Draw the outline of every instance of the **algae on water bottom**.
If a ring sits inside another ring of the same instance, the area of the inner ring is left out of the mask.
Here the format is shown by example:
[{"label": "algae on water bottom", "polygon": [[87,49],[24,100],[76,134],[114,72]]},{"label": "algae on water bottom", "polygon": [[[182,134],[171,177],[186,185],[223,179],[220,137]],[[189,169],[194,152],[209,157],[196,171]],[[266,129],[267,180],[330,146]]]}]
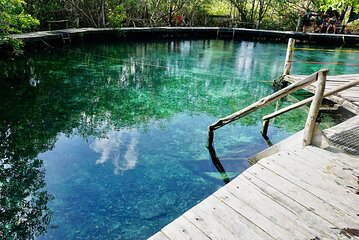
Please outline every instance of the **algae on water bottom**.
[{"label": "algae on water bottom", "polygon": [[[240,41],[184,40],[180,41],[162,41],[75,46],[66,51],[54,50],[36,53],[11,61],[0,61],[0,174],[0,232],[5,239],[28,238],[39,235],[38,239],[145,239],[223,185],[223,177],[212,164],[206,148],[207,126],[219,118],[234,112],[267,95],[272,92],[270,81],[281,74],[287,45]],[[248,167],[247,157],[266,147],[265,141],[260,137],[261,117],[275,110],[273,105],[252,114],[235,123],[216,131],[215,147],[229,178],[233,178]],[[296,110],[274,120],[270,126],[269,135],[274,143],[303,127],[306,115],[303,110]],[[347,56],[329,53],[324,54],[312,52],[300,53],[301,58],[319,57],[323,60],[336,58],[342,60]],[[311,74],[313,66],[293,65],[293,72],[299,70],[301,74]],[[359,69],[335,66],[331,71],[335,74]],[[347,55],[348,59],[358,58],[355,55]],[[284,99],[283,106],[288,104]]]}]

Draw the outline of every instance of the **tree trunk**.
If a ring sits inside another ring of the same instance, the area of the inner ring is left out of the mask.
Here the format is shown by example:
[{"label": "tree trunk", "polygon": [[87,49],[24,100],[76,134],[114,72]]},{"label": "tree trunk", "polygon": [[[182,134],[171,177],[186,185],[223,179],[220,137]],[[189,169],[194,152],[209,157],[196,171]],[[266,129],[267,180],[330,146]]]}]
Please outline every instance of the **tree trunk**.
[{"label": "tree trunk", "polygon": [[102,0],[101,4],[102,2],[102,23],[103,27],[106,27],[106,23],[105,8],[105,0]]}]

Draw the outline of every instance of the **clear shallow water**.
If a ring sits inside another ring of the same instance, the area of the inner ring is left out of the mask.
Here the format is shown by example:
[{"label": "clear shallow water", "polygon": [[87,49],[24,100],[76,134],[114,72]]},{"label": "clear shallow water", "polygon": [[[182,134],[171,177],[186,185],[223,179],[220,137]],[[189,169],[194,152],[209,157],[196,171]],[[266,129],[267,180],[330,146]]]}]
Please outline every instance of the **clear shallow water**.
[{"label": "clear shallow water", "polygon": [[[0,233],[7,238],[26,237],[47,231],[38,239],[145,239],[223,185],[224,181],[211,162],[206,147],[207,126],[218,118],[238,110],[272,92],[270,81],[281,74],[286,50],[286,44],[199,40],[193,41],[103,44],[74,47],[67,51],[53,51],[34,54],[24,59],[2,62],[0,97],[1,145],[0,174],[0,218],[1,224]],[[260,135],[262,116],[274,111],[275,106],[270,106],[216,132],[215,147],[228,175],[231,179],[249,166],[245,158],[265,148],[266,144]],[[296,110],[277,119],[270,126],[269,136],[274,143],[303,127],[306,114],[303,110]],[[318,51],[296,53],[295,58],[307,60],[320,58],[324,61],[339,61],[346,56]],[[293,73],[309,74],[323,66],[308,64],[294,64]],[[357,72],[359,67],[339,66],[329,66],[332,74]],[[359,54],[349,54],[351,61],[357,61]],[[327,117],[329,124],[333,121]]]}]

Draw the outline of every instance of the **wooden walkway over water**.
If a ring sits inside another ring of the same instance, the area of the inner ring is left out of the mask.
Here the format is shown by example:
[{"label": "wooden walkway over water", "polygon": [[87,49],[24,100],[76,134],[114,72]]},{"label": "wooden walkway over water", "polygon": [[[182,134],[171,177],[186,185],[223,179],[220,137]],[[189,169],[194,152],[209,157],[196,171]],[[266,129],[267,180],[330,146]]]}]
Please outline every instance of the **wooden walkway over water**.
[{"label": "wooden walkway over water", "polygon": [[115,40],[119,38],[134,38],[136,39],[160,38],[229,38],[245,40],[260,40],[285,42],[290,38],[294,38],[300,41],[315,43],[319,42],[333,45],[338,44],[354,45],[359,44],[359,35],[355,34],[335,34],[313,33],[306,33],[290,31],[281,31],[223,27],[129,27],[120,29],[106,28],[81,28],[53,30],[11,35],[11,37],[22,40],[25,44],[34,43],[44,43],[63,42],[63,37],[70,37],[74,42],[78,41],[105,40],[109,41],[110,39]]},{"label": "wooden walkway over water", "polygon": [[[244,172],[239,176],[191,209],[150,238],[151,240],[186,239],[307,239],[317,240],[322,239],[359,239],[359,156],[351,155],[332,147],[327,151],[314,146],[300,147],[302,132],[288,140],[284,140],[278,152],[264,158]],[[359,127],[359,115],[326,132],[330,135],[355,126]]]},{"label": "wooden walkway over water", "polygon": [[[329,96],[326,98],[342,106],[346,109],[356,114],[359,114],[359,85],[358,85],[351,88]],[[325,91],[328,91],[346,83],[357,80],[359,80],[359,74],[347,74],[345,75],[327,76]],[[289,81],[287,82],[293,83],[299,81],[303,79],[308,76],[302,75],[287,75],[284,80]],[[305,87],[306,90],[314,94],[317,85],[317,81]]]}]

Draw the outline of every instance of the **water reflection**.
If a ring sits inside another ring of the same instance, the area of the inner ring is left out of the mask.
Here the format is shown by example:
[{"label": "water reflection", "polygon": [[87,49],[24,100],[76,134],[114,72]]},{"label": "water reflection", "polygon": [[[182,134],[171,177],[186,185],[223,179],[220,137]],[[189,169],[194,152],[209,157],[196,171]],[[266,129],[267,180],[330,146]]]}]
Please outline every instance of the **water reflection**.
[{"label": "water reflection", "polygon": [[[17,131],[11,128],[14,126],[9,126],[9,128],[1,128],[0,137],[0,239],[32,239],[46,232],[51,220],[52,214],[47,204],[52,200],[52,197],[45,189],[46,184],[44,178],[45,174],[42,160],[35,158],[31,158],[26,154],[30,154],[33,149],[22,149],[22,153],[16,150],[16,144],[21,144],[21,140],[17,138]],[[12,140],[17,139],[17,142]]]},{"label": "water reflection", "polygon": [[108,132],[104,138],[100,138],[95,140],[89,147],[96,152],[101,154],[100,158],[96,160],[96,164],[103,164],[109,160],[112,160],[112,164],[114,165],[114,173],[116,175],[135,168],[137,163],[137,149],[138,141],[137,136],[138,134],[136,129],[131,130],[112,131]]},{"label": "water reflection", "polygon": [[[11,239],[33,237],[45,232],[51,217],[48,204],[53,206],[55,222],[60,228],[47,234],[44,238],[61,239],[87,238],[96,239],[144,239],[203,198],[228,181],[229,171],[234,176],[247,167],[244,152],[249,155],[262,147],[252,143],[257,141],[254,132],[259,132],[262,115],[273,112],[274,107],[270,107],[240,120],[237,124],[225,129],[219,133],[216,149],[222,158],[222,163],[214,162],[217,169],[225,175],[220,180],[208,174],[215,172],[208,159],[208,154],[205,149],[206,127],[216,119],[238,110],[271,92],[270,84],[264,84],[259,80],[276,78],[281,72],[285,46],[264,46],[260,44],[203,40],[199,41],[160,42],[135,44],[129,43],[95,46],[87,45],[64,52],[41,53],[11,62],[0,61],[0,88],[0,154],[0,222],[0,234]],[[277,121],[273,126],[282,126],[276,136],[282,137],[291,131],[296,131],[304,120],[305,113],[297,112],[286,119]],[[43,161],[37,157],[44,152],[47,177],[45,186]],[[57,199],[52,200],[46,189],[50,189]],[[61,140],[61,136],[65,136],[62,148],[57,146]],[[268,58],[279,52],[276,59]]]}]

